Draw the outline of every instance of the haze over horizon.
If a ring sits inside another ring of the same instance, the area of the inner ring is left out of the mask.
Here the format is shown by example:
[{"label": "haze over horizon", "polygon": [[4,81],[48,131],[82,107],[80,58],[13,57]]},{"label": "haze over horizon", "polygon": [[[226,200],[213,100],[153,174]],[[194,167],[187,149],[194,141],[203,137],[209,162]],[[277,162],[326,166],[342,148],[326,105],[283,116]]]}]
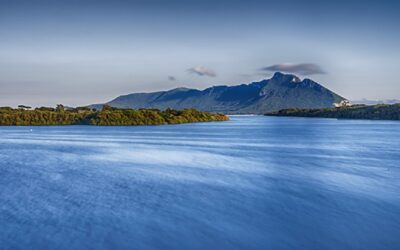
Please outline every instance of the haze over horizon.
[{"label": "haze over horizon", "polygon": [[338,94],[351,100],[364,99],[400,99],[400,83],[398,72],[400,61],[400,27],[399,2],[391,1],[273,1],[129,1],[125,0],[105,1],[50,0],[12,1],[0,0],[0,106],[14,106],[21,104],[36,106],[53,106],[58,103],[74,106],[105,102],[124,94],[171,89],[177,87],[186,87],[203,89],[213,85],[248,83],[271,77],[276,70],[315,80]]}]

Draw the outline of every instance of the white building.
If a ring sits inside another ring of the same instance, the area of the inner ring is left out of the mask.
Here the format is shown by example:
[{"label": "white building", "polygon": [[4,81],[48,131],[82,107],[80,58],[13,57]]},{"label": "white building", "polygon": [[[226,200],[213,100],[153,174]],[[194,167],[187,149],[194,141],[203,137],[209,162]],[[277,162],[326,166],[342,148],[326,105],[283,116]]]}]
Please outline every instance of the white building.
[{"label": "white building", "polygon": [[348,100],[343,100],[338,103],[333,103],[335,107],[347,107],[352,106],[352,103]]}]

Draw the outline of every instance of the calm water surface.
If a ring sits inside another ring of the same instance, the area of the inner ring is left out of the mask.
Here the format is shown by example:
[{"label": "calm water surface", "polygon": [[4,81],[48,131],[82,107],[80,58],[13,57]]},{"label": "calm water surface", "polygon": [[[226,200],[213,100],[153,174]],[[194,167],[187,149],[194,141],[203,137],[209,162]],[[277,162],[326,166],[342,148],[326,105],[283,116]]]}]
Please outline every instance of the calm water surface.
[{"label": "calm water surface", "polygon": [[229,122],[145,127],[99,127],[77,126],[55,127],[0,127],[0,249],[312,249],[400,249],[400,122],[294,118],[251,116],[233,116]]}]

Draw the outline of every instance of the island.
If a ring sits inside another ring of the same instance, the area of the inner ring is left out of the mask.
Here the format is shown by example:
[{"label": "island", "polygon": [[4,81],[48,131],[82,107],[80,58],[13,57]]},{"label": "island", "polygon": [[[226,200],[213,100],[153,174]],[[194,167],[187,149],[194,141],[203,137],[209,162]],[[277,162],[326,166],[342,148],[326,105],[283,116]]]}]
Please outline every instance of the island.
[{"label": "island", "polygon": [[203,112],[193,109],[176,110],[168,109],[162,111],[157,109],[126,109],[116,108],[106,105],[103,106],[101,110],[98,110],[87,107],[67,108],[60,104],[55,108],[47,107],[43,107],[32,109],[28,106],[21,105],[16,109],[9,107],[0,107],[0,126],[31,126],[66,125],[88,125],[111,126],[155,125],[188,123],[199,122],[224,121],[230,120],[225,114]]},{"label": "island", "polygon": [[383,120],[400,120],[400,104],[379,104],[375,105],[355,105],[340,107],[331,108],[309,109],[285,109],[275,112],[268,113],[264,115],[271,116],[283,116],[306,117],[336,118],[339,119],[360,119]]}]

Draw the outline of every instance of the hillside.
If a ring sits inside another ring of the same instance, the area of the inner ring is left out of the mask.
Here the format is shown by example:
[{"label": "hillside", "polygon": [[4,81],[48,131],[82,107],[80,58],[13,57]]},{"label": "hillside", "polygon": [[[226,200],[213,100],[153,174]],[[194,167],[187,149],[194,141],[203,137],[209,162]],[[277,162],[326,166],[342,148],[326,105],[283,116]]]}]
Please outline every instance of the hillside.
[{"label": "hillside", "polygon": [[[163,91],[147,93],[136,93],[120,96],[105,104],[119,108],[155,108],[163,110],[168,108],[179,109],[194,108],[202,111],[211,112],[218,112],[230,114],[262,114],[287,108],[317,108],[332,107],[334,103],[345,99],[319,84],[309,79],[300,80],[297,76],[276,72],[272,78],[248,84],[244,84],[233,86],[215,86],[202,90],[183,88],[178,88],[167,91]],[[91,106],[99,108],[102,104]]]},{"label": "hillside", "polygon": [[268,113],[265,115],[274,116],[286,116],[309,117],[338,118],[349,119],[361,119],[384,120],[400,120],[400,104],[381,104],[377,105],[372,105],[368,106],[364,105],[356,105],[348,107],[335,108],[313,109],[289,109],[281,110],[277,112]]}]

